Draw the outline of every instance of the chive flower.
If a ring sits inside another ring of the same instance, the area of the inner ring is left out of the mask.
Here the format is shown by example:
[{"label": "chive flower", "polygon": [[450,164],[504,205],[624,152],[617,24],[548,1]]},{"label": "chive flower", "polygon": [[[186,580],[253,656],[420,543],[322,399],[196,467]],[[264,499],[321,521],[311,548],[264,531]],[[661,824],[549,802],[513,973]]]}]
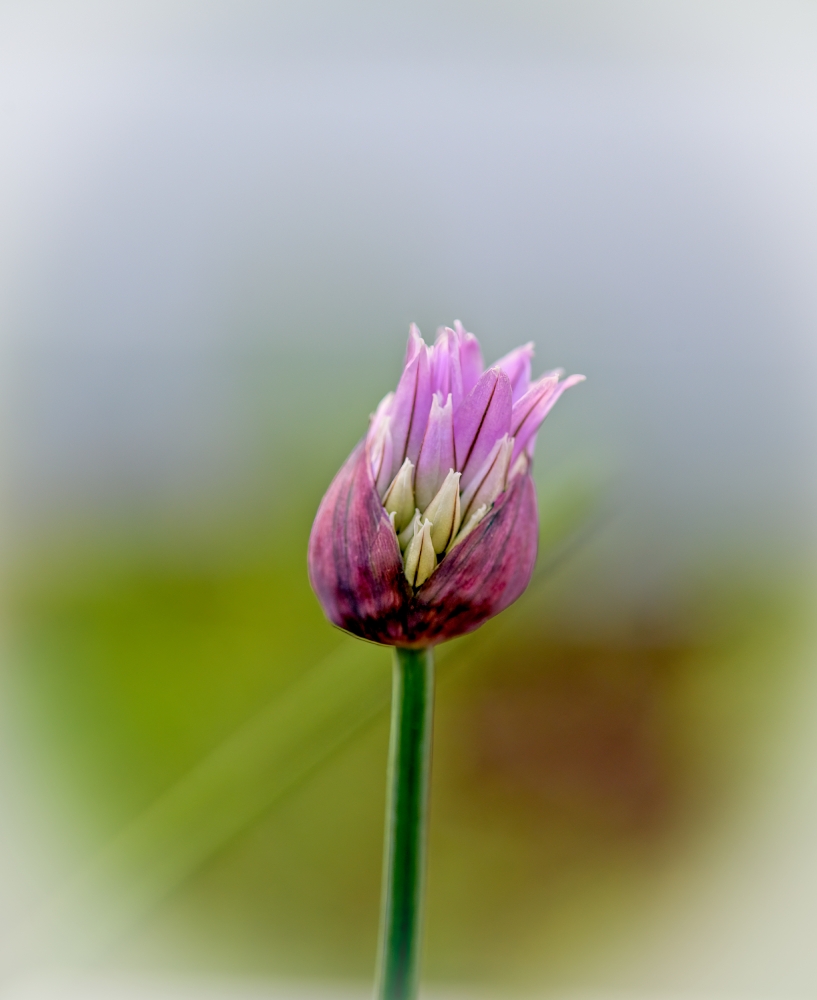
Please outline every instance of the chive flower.
[{"label": "chive flower", "polygon": [[479,340],[458,323],[440,330],[434,345],[425,344],[416,325],[411,326],[403,371],[395,392],[386,395],[371,418],[368,431],[337,474],[320,504],[311,533],[308,552],[309,579],[330,622],[354,635],[383,644],[406,647],[427,647],[473,630],[516,600],[528,585],[537,555],[538,515],[531,467],[538,428],[563,392],[584,379],[581,374],[562,379],[562,370],[552,370],[531,382],[532,343],[520,346],[484,370]]}]

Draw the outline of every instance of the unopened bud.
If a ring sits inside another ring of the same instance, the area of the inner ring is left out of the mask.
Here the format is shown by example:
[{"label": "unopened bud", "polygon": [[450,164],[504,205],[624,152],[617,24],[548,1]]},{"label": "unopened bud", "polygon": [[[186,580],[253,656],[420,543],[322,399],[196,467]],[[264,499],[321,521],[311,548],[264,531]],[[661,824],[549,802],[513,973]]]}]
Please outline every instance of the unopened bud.
[{"label": "unopened bud", "polygon": [[398,536],[398,541],[400,546],[401,552],[404,552],[414,536],[416,526],[420,523],[421,515],[419,509],[415,509],[414,516],[409,524]]},{"label": "unopened bud", "polygon": [[404,571],[407,580],[412,587],[418,588],[431,576],[436,567],[437,562],[431,536],[432,523],[426,519],[421,525],[417,524],[413,537],[406,550]]},{"label": "unopened bud", "polygon": [[394,524],[397,532],[401,532],[412,519],[415,508],[413,482],[414,465],[407,457],[384,496],[383,504],[387,512],[395,514]]},{"label": "unopened bud", "polygon": [[309,541],[308,564],[310,581],[329,620],[342,629],[373,642],[409,648],[429,647],[472,631],[517,600],[530,580],[536,557],[538,529],[535,488],[529,471],[539,427],[561,393],[582,378],[549,372],[530,384],[531,345],[519,347],[485,372],[478,341],[458,323],[442,331],[433,345],[428,346],[412,326],[403,371],[394,394],[385,397],[372,417],[367,434],[335,476],[318,508]]},{"label": "unopened bud", "polygon": [[444,552],[459,530],[461,515],[459,487],[461,473],[452,470],[447,475],[441,487],[424,512],[423,516],[432,522],[431,537],[435,553],[440,554]]}]

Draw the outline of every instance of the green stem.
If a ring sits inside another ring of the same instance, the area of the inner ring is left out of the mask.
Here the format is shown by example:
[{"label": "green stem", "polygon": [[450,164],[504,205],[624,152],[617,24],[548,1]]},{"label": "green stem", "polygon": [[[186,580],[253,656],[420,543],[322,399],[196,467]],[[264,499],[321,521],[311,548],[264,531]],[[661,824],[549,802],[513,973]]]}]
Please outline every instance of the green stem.
[{"label": "green stem", "polygon": [[395,648],[390,743],[387,785],[387,805],[382,900],[376,993],[377,1000],[414,1000],[418,992],[421,943],[433,718],[434,672],[432,649]]}]

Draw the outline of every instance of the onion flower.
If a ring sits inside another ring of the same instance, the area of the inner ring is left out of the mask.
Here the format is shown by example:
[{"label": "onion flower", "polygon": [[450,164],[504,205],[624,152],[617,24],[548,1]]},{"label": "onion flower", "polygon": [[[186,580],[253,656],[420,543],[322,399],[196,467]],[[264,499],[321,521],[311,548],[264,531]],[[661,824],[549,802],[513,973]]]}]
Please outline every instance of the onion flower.
[{"label": "onion flower", "polygon": [[337,474],[319,507],[310,536],[308,555],[309,579],[329,621],[360,638],[409,649],[427,647],[473,630],[516,600],[528,586],[537,556],[538,516],[531,466],[538,429],[563,392],[585,378],[552,370],[531,381],[532,343],[516,348],[485,371],[478,339],[458,323],[440,330],[434,345],[426,345],[415,324],[411,326],[403,371],[396,389],[384,398],[371,418],[368,431]]},{"label": "onion flower", "polygon": [[552,371],[531,382],[532,343],[519,347],[485,370],[478,340],[459,323],[440,331],[434,344],[427,347],[415,325],[411,327],[403,372],[395,391],[384,398],[373,415],[367,433],[339,471],[319,506],[308,546],[309,579],[330,622],[359,637],[394,647],[383,888],[375,993],[377,1000],[418,1000],[422,932],[434,694],[434,644],[471,631],[515,601],[528,585],[537,555],[538,521],[535,491],[530,473],[537,430],[563,391],[584,378]]}]

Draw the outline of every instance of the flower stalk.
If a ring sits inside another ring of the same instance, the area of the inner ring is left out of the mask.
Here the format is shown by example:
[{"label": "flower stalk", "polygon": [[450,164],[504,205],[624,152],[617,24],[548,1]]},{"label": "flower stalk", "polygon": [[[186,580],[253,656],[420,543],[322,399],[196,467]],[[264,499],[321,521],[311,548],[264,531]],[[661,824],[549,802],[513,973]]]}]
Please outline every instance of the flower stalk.
[{"label": "flower stalk", "polygon": [[395,391],[387,394],[372,415],[367,432],[336,475],[317,510],[308,551],[309,579],[329,621],[351,634],[395,648],[382,906],[376,1000],[415,1000],[418,991],[433,709],[433,645],[474,631],[516,600],[528,585],[535,565],[538,537],[538,512],[531,470],[538,429],[564,391],[584,380],[581,374],[562,379],[560,368],[531,381],[532,342],[515,349],[485,370],[478,339],[458,322],[439,330],[435,343],[427,345],[412,323],[402,373]]},{"label": "flower stalk", "polygon": [[418,995],[426,853],[428,807],[432,745],[434,682],[433,652],[431,647],[410,649],[395,646],[394,656],[391,724],[387,787],[387,802],[382,901],[375,998],[379,1000],[414,1000]]}]

